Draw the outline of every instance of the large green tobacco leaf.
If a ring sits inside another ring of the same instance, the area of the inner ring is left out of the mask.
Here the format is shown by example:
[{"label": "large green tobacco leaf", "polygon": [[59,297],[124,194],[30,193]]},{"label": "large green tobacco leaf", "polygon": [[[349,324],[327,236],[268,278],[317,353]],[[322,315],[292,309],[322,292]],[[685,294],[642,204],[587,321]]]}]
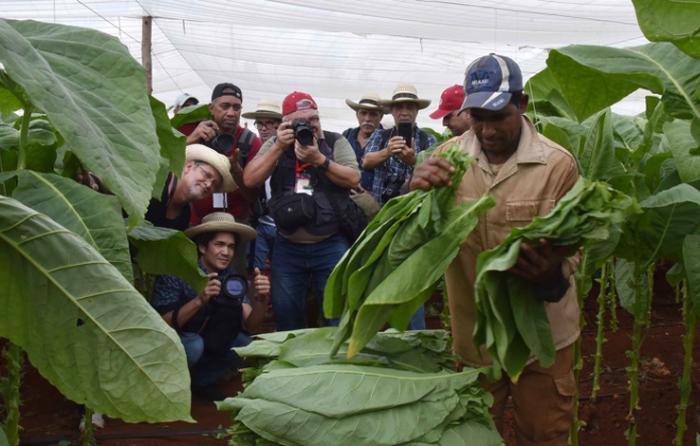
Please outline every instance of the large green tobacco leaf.
[{"label": "large green tobacco leaf", "polygon": [[620,304],[624,309],[637,318],[645,318],[644,310],[648,308],[649,300],[652,297],[648,286],[645,265],[621,258],[616,260],[615,265],[615,286]]},{"label": "large green tobacco leaf", "polygon": [[700,58],[700,2],[683,0],[633,0],[639,25],[646,38],[653,42],[664,41],[671,42],[684,52],[693,57]]},{"label": "large green tobacco leaf", "polygon": [[631,228],[625,232],[631,235],[631,239],[627,241],[624,252],[620,254],[626,258],[637,259],[650,263],[661,257],[666,257],[679,260],[682,250],[682,245],[685,235],[696,232],[700,226],[700,191],[687,184],[681,184],[660,192],[649,197],[640,203],[644,213],[641,219],[635,223],[630,223]]},{"label": "large green tobacco leaf", "polygon": [[582,148],[576,153],[582,176],[594,180],[607,180],[625,174],[624,167],[616,158],[612,120],[612,115],[609,109],[608,109],[596,118],[594,124],[589,130]]},{"label": "large green tobacco leaf", "polygon": [[667,113],[680,118],[700,117],[700,98],[695,94],[700,86],[700,60],[689,57],[670,43],[656,43],[632,48],[616,48],[597,46],[574,45],[550,51],[547,64],[560,86],[562,93],[578,118],[582,120],[603,109],[617,102],[639,88],[647,89],[661,95]]},{"label": "large green tobacco leaf", "polygon": [[683,244],[683,264],[686,272],[688,283],[688,290],[690,299],[693,304],[693,308],[696,314],[700,315],[700,235],[694,234],[690,234],[685,237]]},{"label": "large green tobacco leaf", "polygon": [[199,269],[196,245],[180,231],[154,226],[148,222],[144,222],[132,230],[128,234],[129,241],[137,248],[136,260],[140,267],[144,272],[155,275],[167,274],[177,276],[186,281],[199,292],[206,286],[207,276]]},{"label": "large green tobacco leaf", "polygon": [[132,284],[133,274],[126,234],[126,230],[118,201],[115,197],[99,193],[70,179],[53,174],[45,174],[24,170],[0,174],[0,180],[9,176],[17,176],[18,184],[12,195],[14,199],[35,210],[48,216],[59,224],[83,238],[117,269]]},{"label": "large green tobacco leaf", "polygon": [[150,99],[150,104],[160,145],[160,154],[161,158],[160,167],[152,192],[154,198],[159,199],[163,190],[169,172],[173,172],[178,176],[184,167],[186,139],[182,134],[172,127],[164,104],[151,96]]},{"label": "large green tobacco leaf", "polygon": [[0,297],[0,334],[24,349],[33,365],[68,398],[110,416],[121,418],[129,422],[189,420],[190,401],[189,376],[183,348],[176,334],[121,274],[82,238],[15,200],[0,196],[0,281],[5,285]]},{"label": "large green tobacco leaf", "polygon": [[156,129],[146,93],[144,69],[129,54],[127,48],[114,37],[89,29],[29,21],[0,21],[0,61],[11,78],[22,87],[34,107],[45,113],[52,124],[67,142],[86,168],[94,172],[117,197],[128,213],[132,225],[142,220],[149,201],[159,166],[159,146]]},{"label": "large green tobacco leaf", "polygon": [[[678,172],[682,181],[690,183],[700,180],[700,152],[700,138],[693,137],[692,125],[690,121],[677,119],[664,124],[664,135],[668,140],[668,145],[673,157]],[[695,121],[700,123],[700,118]]]},{"label": "large green tobacco leaf", "polygon": [[533,118],[533,122],[538,122],[540,118],[544,116],[559,117],[575,119],[575,114],[560,92],[560,88],[549,69],[545,68],[534,76],[529,79],[524,88],[525,93],[529,95],[528,110],[528,114]]}]

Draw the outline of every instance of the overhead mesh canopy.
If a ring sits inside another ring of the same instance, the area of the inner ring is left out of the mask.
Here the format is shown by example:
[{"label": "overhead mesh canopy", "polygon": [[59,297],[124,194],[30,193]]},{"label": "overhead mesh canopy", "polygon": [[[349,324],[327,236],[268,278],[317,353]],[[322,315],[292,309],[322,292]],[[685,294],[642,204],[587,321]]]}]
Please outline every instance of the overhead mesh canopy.
[{"label": "overhead mesh canopy", "polygon": [[[324,128],[338,131],[356,124],[354,113],[344,102],[345,97],[357,100],[364,92],[375,92],[388,99],[398,81],[416,84],[419,95],[434,101],[429,108],[419,113],[419,125],[441,129],[441,123],[426,116],[437,106],[441,91],[450,85],[463,83],[465,66],[477,57],[492,52],[509,56],[519,63],[526,79],[544,68],[548,49],[573,44],[589,44],[622,47],[647,43],[638,27],[633,6],[630,0],[504,0],[498,1],[450,0],[267,0],[225,1],[130,0],[118,1],[91,0],[0,0],[1,18],[30,19],[94,28],[118,37],[137,60],[141,60],[142,16],[153,16],[152,45],[154,95],[169,105],[184,91],[207,103],[213,86],[220,82],[233,82],[243,90],[244,111],[252,111],[258,100],[265,98],[281,101],[286,94],[297,89],[310,93],[318,102]],[[628,114],[642,112],[644,104],[641,91],[617,105],[615,111]]]}]

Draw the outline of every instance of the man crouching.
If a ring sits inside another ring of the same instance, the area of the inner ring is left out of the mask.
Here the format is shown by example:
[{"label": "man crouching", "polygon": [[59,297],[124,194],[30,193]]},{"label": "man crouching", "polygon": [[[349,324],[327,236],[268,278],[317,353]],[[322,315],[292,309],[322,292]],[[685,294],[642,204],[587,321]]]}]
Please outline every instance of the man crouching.
[{"label": "man crouching", "polygon": [[225,395],[218,390],[217,383],[228,372],[238,367],[239,359],[231,347],[245,345],[251,341],[243,330],[257,331],[259,325],[263,319],[268,305],[270,285],[269,279],[256,268],[251,285],[240,272],[233,269],[231,264],[237,244],[243,240],[253,239],[256,234],[254,229],[246,225],[236,223],[234,217],[227,213],[217,212],[204,217],[201,224],[188,229],[184,233],[197,243],[200,268],[210,277],[203,292],[198,293],[183,279],[173,276],[159,276],[154,285],[152,305],[178,333],[184,346],[191,373],[193,394],[209,401],[224,399]]}]

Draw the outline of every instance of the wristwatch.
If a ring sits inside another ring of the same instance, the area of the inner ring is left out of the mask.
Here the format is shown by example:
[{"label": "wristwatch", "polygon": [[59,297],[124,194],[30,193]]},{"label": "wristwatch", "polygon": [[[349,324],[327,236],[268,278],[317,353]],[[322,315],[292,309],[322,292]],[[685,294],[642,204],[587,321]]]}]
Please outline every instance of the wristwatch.
[{"label": "wristwatch", "polygon": [[327,157],[326,156],[324,161],[324,162],[315,167],[321,172],[325,172],[328,170],[330,163],[331,160]]}]

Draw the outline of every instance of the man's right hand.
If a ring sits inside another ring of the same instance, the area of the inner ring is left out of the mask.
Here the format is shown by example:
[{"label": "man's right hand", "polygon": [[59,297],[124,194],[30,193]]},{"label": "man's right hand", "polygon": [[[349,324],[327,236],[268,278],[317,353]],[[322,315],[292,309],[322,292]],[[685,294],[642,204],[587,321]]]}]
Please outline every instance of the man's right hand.
[{"label": "man's right hand", "polygon": [[221,283],[218,279],[218,273],[208,273],[208,282],[203,291],[197,296],[200,301],[203,305],[207,304],[211,299],[216,297],[220,294],[221,288]]},{"label": "man's right hand", "polygon": [[291,123],[287,122],[282,122],[277,129],[275,145],[276,143],[280,149],[285,149],[294,146],[295,137],[293,128],[291,130]]},{"label": "man's right hand", "polygon": [[430,157],[424,161],[415,169],[409,186],[410,190],[422,189],[423,190],[429,190],[435,187],[448,186],[452,184],[450,177],[451,173],[454,172],[454,168],[447,160],[437,157]]},{"label": "man's right hand", "polygon": [[217,124],[212,120],[207,120],[199,123],[195,129],[191,134],[187,136],[186,142],[188,145],[197,143],[206,142],[211,140],[216,137],[220,130]]}]

